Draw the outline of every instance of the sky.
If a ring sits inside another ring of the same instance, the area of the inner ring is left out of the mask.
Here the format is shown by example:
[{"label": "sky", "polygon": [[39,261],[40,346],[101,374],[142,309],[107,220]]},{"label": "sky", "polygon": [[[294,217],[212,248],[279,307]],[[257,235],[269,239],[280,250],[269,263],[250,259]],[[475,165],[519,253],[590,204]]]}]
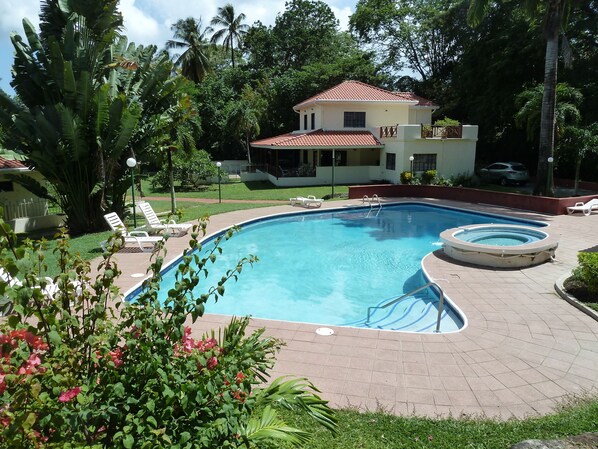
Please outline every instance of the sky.
[{"label": "sky", "polygon": [[[170,26],[178,20],[190,17],[202,17],[204,24],[208,24],[212,17],[216,16],[217,9],[227,3],[233,3],[236,13],[245,13],[246,17],[245,23],[250,25],[259,20],[265,25],[273,25],[277,14],[284,11],[285,0],[137,0],[120,0],[120,9],[124,17],[125,33],[130,41],[140,44],[154,44],[162,47],[166,41],[172,37]],[[23,36],[22,19],[26,17],[37,27],[40,1],[36,0],[0,0],[0,88],[12,95],[13,91],[9,84],[11,80],[11,69],[13,58],[13,49],[10,39],[10,32],[16,32]],[[342,29],[347,29],[349,16],[354,12],[356,0],[324,0],[330,7],[339,21]]]}]

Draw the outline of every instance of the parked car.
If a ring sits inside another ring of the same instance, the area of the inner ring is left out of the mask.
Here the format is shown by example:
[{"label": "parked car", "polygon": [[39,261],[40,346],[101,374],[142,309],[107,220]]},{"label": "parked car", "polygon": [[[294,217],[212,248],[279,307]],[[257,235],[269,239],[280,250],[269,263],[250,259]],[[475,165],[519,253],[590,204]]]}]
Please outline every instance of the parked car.
[{"label": "parked car", "polygon": [[497,182],[504,186],[510,184],[518,184],[525,185],[529,180],[529,174],[527,169],[523,164],[515,162],[496,162],[485,167],[480,170],[480,176],[483,180],[491,182]]}]

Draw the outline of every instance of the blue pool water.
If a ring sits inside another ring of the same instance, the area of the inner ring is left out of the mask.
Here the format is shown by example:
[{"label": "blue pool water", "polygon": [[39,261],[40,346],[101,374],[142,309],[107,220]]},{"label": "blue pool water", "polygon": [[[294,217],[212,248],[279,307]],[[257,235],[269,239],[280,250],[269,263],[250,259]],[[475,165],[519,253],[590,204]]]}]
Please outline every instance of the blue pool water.
[{"label": "blue pool water", "polygon": [[[523,224],[519,221],[419,204],[385,205],[377,215],[361,208],[298,214],[262,220],[244,226],[241,232],[222,244],[223,253],[209,270],[209,275],[197,293],[204,293],[243,257],[253,253],[260,259],[253,267],[246,266],[237,282],[227,282],[225,295],[216,303],[212,300],[206,305],[206,313],[212,313],[331,325],[344,325],[421,332],[433,331],[436,325],[438,298],[432,291],[425,291],[386,309],[374,311],[370,320],[366,323],[367,307],[379,305],[413,290],[425,283],[420,266],[423,256],[440,247],[439,234],[446,229],[470,224],[493,223]],[[447,303],[440,331],[454,331],[463,326],[463,319]],[[163,300],[174,281],[176,263],[165,271],[160,294]],[[204,252],[214,244],[210,242],[204,244]]]},{"label": "blue pool water", "polygon": [[497,226],[490,228],[483,228],[466,230],[457,233],[453,236],[462,241],[484,245],[505,246],[516,246],[536,242],[546,238],[546,234],[542,232],[529,229],[520,228],[514,229],[506,227]]}]

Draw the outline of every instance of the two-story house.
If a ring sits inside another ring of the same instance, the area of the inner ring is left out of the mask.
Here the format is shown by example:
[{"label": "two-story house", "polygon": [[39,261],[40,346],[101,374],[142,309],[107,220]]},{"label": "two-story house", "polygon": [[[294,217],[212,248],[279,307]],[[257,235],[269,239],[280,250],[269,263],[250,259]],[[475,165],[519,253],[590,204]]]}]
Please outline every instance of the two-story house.
[{"label": "two-story house", "polygon": [[473,173],[477,135],[477,126],[431,126],[432,113],[439,108],[430,101],[411,93],[388,91],[356,81],[346,81],[293,106],[299,117],[299,131],[251,142],[251,159],[254,164],[263,167],[262,174],[277,186],[287,186],[368,183],[374,181],[387,181],[400,184],[400,173],[404,171],[419,173],[428,170],[436,170],[438,175],[446,178],[462,173]]}]

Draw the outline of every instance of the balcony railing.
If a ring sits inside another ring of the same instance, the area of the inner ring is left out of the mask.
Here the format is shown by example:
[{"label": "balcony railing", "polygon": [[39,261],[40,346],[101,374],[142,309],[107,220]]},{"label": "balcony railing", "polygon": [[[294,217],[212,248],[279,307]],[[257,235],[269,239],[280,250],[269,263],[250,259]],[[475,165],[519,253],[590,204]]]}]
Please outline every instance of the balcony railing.
[{"label": "balcony railing", "polygon": [[397,125],[394,126],[384,126],[380,127],[380,138],[388,138],[395,137],[397,134]]},{"label": "balcony railing", "polygon": [[428,138],[440,138],[444,139],[457,138],[462,138],[463,132],[462,125],[441,126],[439,125],[427,125],[421,124],[421,138],[425,139]]},{"label": "balcony railing", "polygon": [[9,220],[21,218],[44,216],[63,213],[62,212],[59,207],[51,204],[47,200],[38,198],[27,198],[29,199],[3,201],[0,205],[2,207],[4,220]]}]

